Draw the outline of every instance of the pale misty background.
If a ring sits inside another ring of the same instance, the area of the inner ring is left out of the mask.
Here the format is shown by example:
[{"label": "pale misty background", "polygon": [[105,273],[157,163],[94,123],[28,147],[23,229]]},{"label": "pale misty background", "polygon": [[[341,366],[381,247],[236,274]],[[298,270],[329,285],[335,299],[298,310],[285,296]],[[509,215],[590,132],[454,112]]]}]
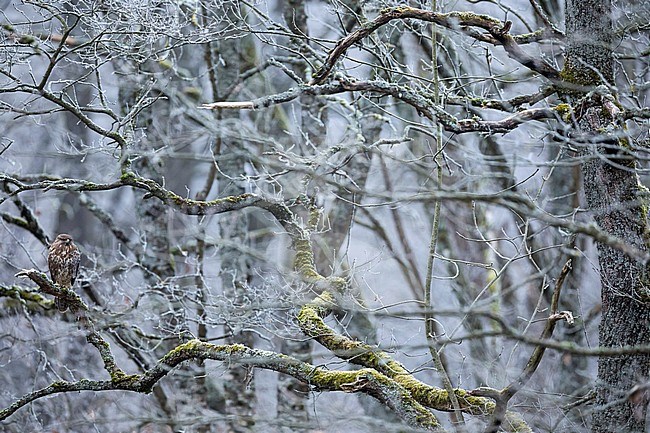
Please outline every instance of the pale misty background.
[{"label": "pale misty background", "polygon": [[[74,314],[56,312],[49,295],[33,299],[19,291],[35,285],[14,275],[29,267],[47,272],[47,244],[59,233],[71,233],[83,254],[81,272],[74,289],[89,306],[95,329],[109,343],[117,364],[128,374],[140,374],[177,345],[195,338],[215,344],[237,344],[288,355],[330,371],[361,369],[305,335],[295,315],[324,290],[295,267],[296,241],[271,213],[253,206],[210,215],[188,215],[139,186],[117,183],[130,171],[188,199],[210,200],[250,193],[287,204],[299,226],[310,229],[315,268],[321,275],[341,277],[347,283],[325,323],[341,335],[370,344],[402,363],[416,379],[443,390],[445,374],[457,389],[504,388],[522,372],[535,346],[521,340],[538,338],[548,318],[551,296],[565,261],[572,258],[572,269],[563,285],[560,310],[571,311],[576,323],[558,322],[552,338],[587,348],[597,346],[601,304],[598,260],[592,236],[572,233],[544,216],[580,225],[591,222],[581,185],[581,154],[568,140],[560,108],[555,119],[529,120],[507,132],[444,132],[399,95],[360,90],[304,92],[283,102],[269,96],[305,87],[337,42],[399,1],[159,1],[1,1],[0,154],[3,194],[1,205],[0,411],[27,394],[57,381],[108,380],[108,374]],[[69,392],[35,400],[1,422],[0,430],[10,432],[326,432],[419,431],[377,400],[361,392],[347,393],[319,389],[263,367],[208,360],[184,362],[156,384],[151,394],[117,390]],[[349,48],[325,82],[389,82],[437,103],[459,119],[499,120],[525,108],[555,107],[564,102],[560,94],[544,94],[549,82],[507,55],[503,47],[477,40],[468,29],[437,27],[437,75],[432,70],[432,24],[415,20],[393,20]],[[507,405],[534,431],[589,431],[593,406],[588,397],[596,377],[596,357],[549,349],[532,377]],[[561,70],[564,50],[564,1],[437,1],[438,12],[467,11],[513,22],[509,33],[521,36],[546,27],[547,33],[530,43],[520,41],[526,53]],[[648,105],[647,22],[648,5],[642,2],[614,2],[617,83],[622,104],[639,110]],[[484,431],[489,416],[464,415],[465,426],[455,428],[449,411],[432,411],[448,431]],[[267,97],[255,110],[233,108],[205,109],[200,105],[223,101],[252,101]],[[647,119],[629,120],[626,135],[647,144]],[[434,221],[439,218],[428,307],[425,292]],[[493,109],[478,99],[506,101],[542,92],[522,105]],[[640,155],[638,174],[647,186],[645,154]],[[518,197],[536,206],[529,212],[516,207]],[[425,316],[430,318],[435,334],[426,339]],[[444,369],[432,359],[430,345],[439,351]],[[408,5],[431,11],[432,3],[413,1]]]}]

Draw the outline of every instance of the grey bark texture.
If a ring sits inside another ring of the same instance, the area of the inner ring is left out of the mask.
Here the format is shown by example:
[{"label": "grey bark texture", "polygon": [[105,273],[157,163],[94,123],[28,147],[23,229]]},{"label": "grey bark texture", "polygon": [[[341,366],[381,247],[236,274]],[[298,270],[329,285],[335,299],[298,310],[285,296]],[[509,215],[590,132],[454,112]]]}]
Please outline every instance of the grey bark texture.
[{"label": "grey bark texture", "polygon": [[[583,153],[587,159],[582,168],[587,204],[600,228],[641,250],[647,250],[647,233],[646,190],[639,181],[634,155],[625,153],[621,129],[606,133],[616,121],[605,108],[606,96],[599,95],[595,86],[614,84],[612,45],[611,4],[609,0],[576,1],[566,0],[566,25],[568,38],[567,55],[563,76],[567,81],[582,87],[583,92],[591,90],[580,99],[576,116],[577,125],[574,138],[584,149]],[[648,271],[647,266],[612,248],[598,244],[601,282],[602,316],[599,331],[600,346],[616,347],[649,344],[650,340],[650,310],[647,299]],[[615,432],[646,432],[647,395],[632,396],[633,387],[646,381],[650,367],[650,357],[646,355],[624,355],[599,358],[592,429],[594,433]]]}]

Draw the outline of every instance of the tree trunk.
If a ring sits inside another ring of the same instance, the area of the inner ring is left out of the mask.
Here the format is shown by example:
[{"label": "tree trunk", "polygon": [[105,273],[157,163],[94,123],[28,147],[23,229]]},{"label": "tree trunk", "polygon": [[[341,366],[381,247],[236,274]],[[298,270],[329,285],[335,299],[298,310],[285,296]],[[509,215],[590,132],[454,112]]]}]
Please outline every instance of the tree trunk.
[{"label": "tree trunk", "polygon": [[[626,151],[623,125],[616,125],[616,102],[607,87],[595,88],[602,84],[614,84],[613,59],[611,47],[612,33],[610,0],[566,0],[566,25],[568,40],[566,61],[562,75],[565,80],[574,85],[569,94],[581,98],[575,108],[576,128],[572,135],[575,143],[584,148],[585,162],[582,167],[587,204],[600,228],[639,249],[647,250],[647,190],[639,183],[634,155]],[[650,344],[650,310],[647,298],[648,270],[645,265],[612,248],[598,244],[601,283],[602,315],[599,331],[600,345],[604,347]],[[593,417],[592,431],[596,433],[613,432],[646,432],[647,395],[635,395],[631,391],[634,386],[647,380],[650,363],[649,355],[622,355],[600,358],[598,364],[597,394]]]}]

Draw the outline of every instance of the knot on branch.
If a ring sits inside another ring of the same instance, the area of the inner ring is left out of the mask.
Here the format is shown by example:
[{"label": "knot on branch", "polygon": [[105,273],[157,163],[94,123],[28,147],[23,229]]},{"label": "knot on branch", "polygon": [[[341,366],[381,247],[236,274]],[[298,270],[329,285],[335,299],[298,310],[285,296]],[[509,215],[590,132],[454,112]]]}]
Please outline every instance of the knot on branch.
[{"label": "knot on branch", "polygon": [[575,321],[573,315],[571,311],[562,311],[553,314],[549,316],[549,321],[553,321],[553,322],[561,320],[565,320],[569,325],[573,325]]},{"label": "knot on branch", "polygon": [[354,382],[348,383],[342,383],[340,386],[341,390],[347,393],[352,393],[357,392],[363,389],[368,385],[369,381],[368,377],[364,376],[358,376]]},{"label": "knot on branch", "polygon": [[502,37],[509,33],[512,27],[513,22],[508,20],[501,26],[495,26],[492,30],[491,28],[491,32],[494,36],[498,36]]},{"label": "knot on branch", "polygon": [[485,397],[490,398],[496,401],[501,398],[501,391],[490,387],[480,387],[468,392],[472,396],[481,397]]}]

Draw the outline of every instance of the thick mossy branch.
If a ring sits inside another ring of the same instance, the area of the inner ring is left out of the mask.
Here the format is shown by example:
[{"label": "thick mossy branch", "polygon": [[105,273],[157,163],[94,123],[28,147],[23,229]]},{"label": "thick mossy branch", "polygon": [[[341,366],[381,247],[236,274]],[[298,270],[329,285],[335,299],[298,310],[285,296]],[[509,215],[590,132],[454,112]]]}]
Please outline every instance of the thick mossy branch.
[{"label": "thick mossy branch", "polygon": [[304,281],[311,284],[317,284],[325,280],[325,277],[319,274],[315,267],[314,256],[311,243],[309,239],[299,239],[294,242],[295,250],[294,267]]},{"label": "thick mossy branch", "polygon": [[145,393],[150,393],[156,383],[184,361],[209,359],[224,362],[228,365],[244,365],[271,370],[290,375],[318,390],[354,393],[359,392],[372,396],[395,411],[397,415],[411,427],[428,431],[444,432],[435,416],[419,403],[399,384],[373,369],[364,369],[352,371],[334,371],[312,365],[289,356],[268,351],[253,349],[238,344],[228,345],[215,345],[194,339],[175,348],[162,357],[154,367],[140,375],[120,375],[109,381],[95,381],[83,380],[76,382],[56,382],[47,387],[26,395],[7,408],[0,411],[0,420],[5,419],[22,407],[39,398],[56,393],[89,390],[97,391],[124,390]]},{"label": "thick mossy branch", "polygon": [[361,392],[371,395],[390,407],[405,421],[414,427],[435,431],[439,431],[439,423],[433,415],[411,398],[406,391],[375,370],[367,369],[352,371],[333,371],[311,365],[289,356],[268,351],[253,349],[240,345],[220,346],[193,340],[176,348],[160,360],[154,368],[145,374],[140,382],[144,387],[151,386],[172,368],[181,362],[190,359],[211,359],[236,364],[249,365],[290,375],[306,383],[319,390],[353,392]]},{"label": "thick mossy branch", "polygon": [[[427,407],[437,410],[451,412],[453,408],[446,390],[428,385],[418,380],[401,364],[385,352],[377,348],[341,335],[325,324],[323,318],[329,315],[335,304],[334,296],[328,292],[324,292],[312,302],[304,306],[298,314],[298,323],[305,334],[313,338],[340,358],[345,359],[354,364],[373,369],[388,377],[407,390],[415,400]],[[460,389],[454,389],[455,393],[462,411],[474,415],[489,415],[495,410],[495,403],[491,399],[472,395],[467,391]],[[508,411],[504,428],[513,432],[530,432],[531,430],[519,415]]]},{"label": "thick mossy branch", "polygon": [[[118,367],[115,361],[109,345],[96,331],[90,331],[85,339],[97,349],[104,364],[104,367],[113,381],[122,380],[126,375],[123,370]],[[91,327],[87,318],[83,317],[79,319],[83,323],[87,323],[83,326]]]},{"label": "thick mossy branch", "polygon": [[[309,231],[301,227],[297,221],[294,214],[285,203],[249,193],[207,201],[202,201],[184,198],[171,191],[166,189],[155,181],[138,176],[134,173],[128,172],[121,176],[121,180],[124,184],[148,191],[144,198],[155,197],[177,210],[188,215],[207,215],[224,213],[243,209],[249,207],[256,207],[270,212],[283,227],[292,239],[296,253],[294,267],[304,281],[323,289],[339,289],[345,285],[345,281],[338,278],[327,278],[319,274],[314,263],[314,256]],[[309,218],[314,218],[311,212]]]},{"label": "thick mossy branch", "polygon": [[[305,334],[313,338],[340,358],[345,359],[355,364],[374,369],[393,379],[411,391],[417,399],[426,405],[435,409],[447,411],[452,410],[446,391],[425,384],[416,379],[412,375],[402,364],[395,360],[385,352],[367,344],[346,337],[338,333],[324,323],[323,318],[327,316],[335,305],[333,296],[328,292],[323,292],[315,301],[304,306],[298,314],[298,322]],[[478,400],[471,400],[470,404],[463,405],[463,410],[476,415],[484,415],[489,413],[494,404],[491,400],[478,398]]]},{"label": "thick mossy branch", "polygon": [[294,263],[294,267],[304,282],[312,285],[320,292],[330,290],[336,293],[342,292],[346,286],[346,281],[342,278],[333,276],[327,277],[322,276],[317,270],[315,266],[313,249],[310,239],[298,239],[294,241],[295,254]]},{"label": "thick mossy branch", "polygon": [[38,285],[40,290],[44,293],[52,295],[59,298],[64,299],[72,311],[88,311],[88,307],[82,299],[72,290],[68,288],[60,286],[56,284],[48,278],[46,274],[35,269],[27,269],[19,272],[14,276],[21,278],[28,278]]},{"label": "thick mossy branch", "polygon": [[15,308],[19,305],[24,305],[31,310],[37,309],[46,310],[50,310],[54,309],[54,300],[48,299],[33,289],[17,286],[12,286],[8,287],[4,286],[0,286],[0,297],[8,298],[5,302],[5,307],[9,309]]}]

